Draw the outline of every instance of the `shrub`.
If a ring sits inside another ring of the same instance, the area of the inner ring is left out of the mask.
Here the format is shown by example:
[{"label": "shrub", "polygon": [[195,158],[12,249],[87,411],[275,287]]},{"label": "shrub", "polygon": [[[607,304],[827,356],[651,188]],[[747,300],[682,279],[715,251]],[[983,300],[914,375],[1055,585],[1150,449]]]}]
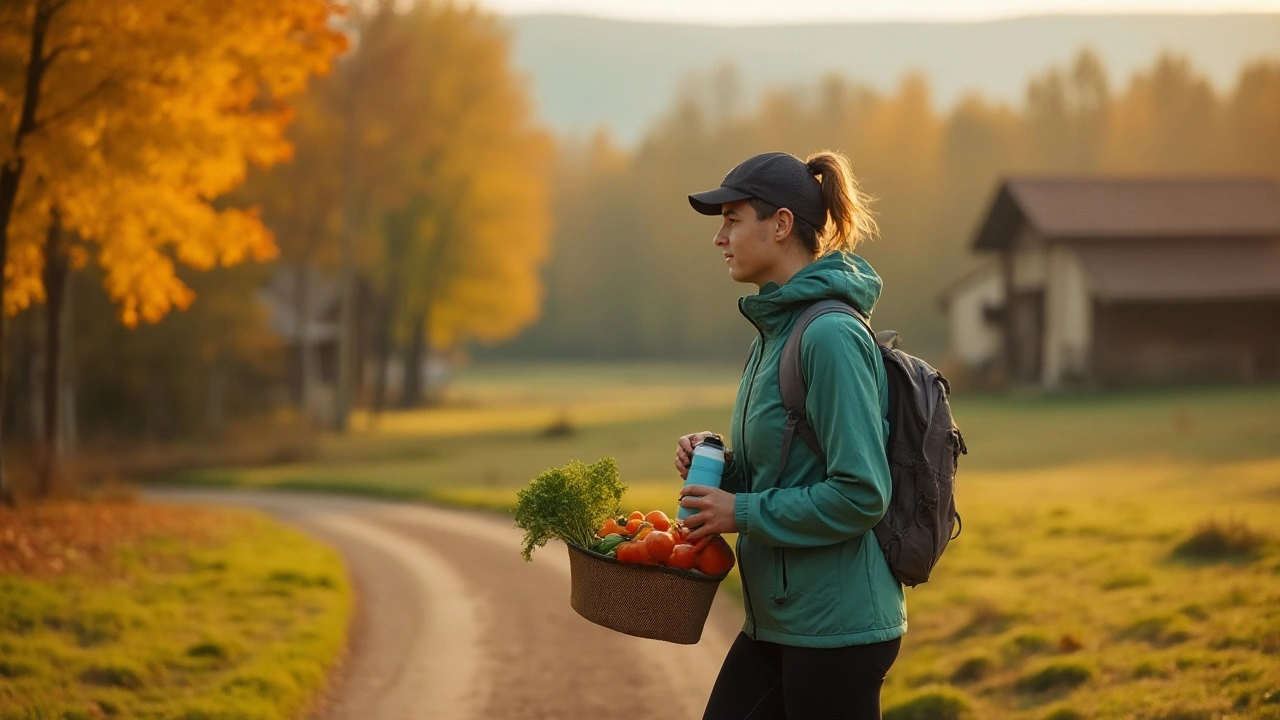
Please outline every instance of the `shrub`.
[{"label": "shrub", "polygon": [[1134,669],[1131,676],[1136,679],[1159,677],[1169,677],[1169,669],[1149,659],[1138,664]]},{"label": "shrub", "polygon": [[1134,640],[1146,642],[1153,645],[1168,646],[1177,644],[1190,639],[1191,635],[1184,623],[1180,623],[1170,616],[1162,615],[1144,618],[1137,621],[1117,633],[1117,638],[1123,640]]},{"label": "shrub", "polygon": [[1106,591],[1110,591],[1128,588],[1145,586],[1151,584],[1151,576],[1145,573],[1137,572],[1130,572],[1128,573],[1122,573],[1111,577],[1102,582],[1101,588]]},{"label": "shrub", "polygon": [[1201,523],[1194,533],[1174,549],[1174,555],[1188,559],[1214,561],[1249,559],[1257,556],[1266,543],[1266,537],[1251,528],[1241,519],[1229,519],[1222,522],[1212,519]]},{"label": "shrub", "polygon": [[39,671],[37,667],[29,663],[13,660],[0,659],[0,678],[15,679],[20,677],[37,675]]},{"label": "shrub", "polygon": [[1202,605],[1196,604],[1190,604],[1184,607],[1183,607],[1181,612],[1188,617],[1200,621],[1207,620],[1209,617],[1209,613]]},{"label": "shrub", "polygon": [[1034,672],[1019,679],[1016,684],[1016,688],[1023,692],[1042,693],[1058,690],[1070,690],[1080,686],[1091,679],[1093,675],[1092,670],[1082,664],[1071,662],[1060,662],[1050,664]]},{"label": "shrub", "polygon": [[571,419],[566,415],[561,415],[556,418],[541,430],[540,436],[549,439],[570,437],[577,433],[577,429]]},{"label": "shrub", "polygon": [[338,585],[333,578],[323,574],[311,575],[291,570],[279,570],[270,574],[267,579],[268,583],[284,585],[292,585],[300,587],[313,587],[334,588]]},{"label": "shrub", "polygon": [[979,681],[988,675],[995,665],[994,661],[987,655],[977,655],[967,659],[954,671],[950,677],[951,682],[957,684],[965,684]]},{"label": "shrub", "polygon": [[1045,716],[1045,720],[1087,720],[1087,716],[1080,711],[1069,707],[1064,707],[1054,710]]},{"label": "shrub", "polygon": [[975,605],[969,622],[953,634],[953,639],[959,639],[982,634],[996,634],[1006,631],[1018,617],[1015,613],[1008,612],[1003,610],[993,602],[984,600],[979,602]]},{"label": "shrub", "polygon": [[232,642],[207,640],[190,646],[185,650],[185,655],[204,667],[228,667],[243,657],[245,653],[243,649]]},{"label": "shrub", "polygon": [[1049,652],[1055,646],[1049,638],[1039,633],[1023,633],[1011,639],[1006,647],[1008,654],[1018,656]]},{"label": "shrub", "polygon": [[144,683],[143,674],[139,669],[132,665],[124,662],[110,662],[92,665],[80,674],[80,680],[86,684],[135,690],[142,687]]},{"label": "shrub", "polygon": [[918,694],[907,700],[886,710],[883,715],[883,720],[966,720],[973,716],[971,706],[966,696],[956,691],[942,688],[935,688]]},{"label": "shrub", "polygon": [[77,616],[71,621],[70,626],[81,646],[90,647],[116,641],[124,633],[127,624],[126,619],[120,612],[110,609],[101,609],[89,611]]},{"label": "shrub", "polygon": [[1214,720],[1220,716],[1218,712],[1214,709],[1208,708],[1176,708],[1156,716],[1156,720]]},{"label": "shrub", "polygon": [[1136,621],[1118,633],[1119,638],[1148,641],[1153,641],[1157,639],[1172,619],[1167,616],[1152,616]]},{"label": "shrub", "polygon": [[0,631],[19,634],[31,632],[43,625],[56,624],[59,617],[65,610],[66,600],[50,587],[19,578],[10,578],[0,577]]},{"label": "shrub", "polygon": [[1084,647],[1084,642],[1076,635],[1070,633],[1066,633],[1059,638],[1058,648],[1061,653],[1071,653],[1080,650]]}]

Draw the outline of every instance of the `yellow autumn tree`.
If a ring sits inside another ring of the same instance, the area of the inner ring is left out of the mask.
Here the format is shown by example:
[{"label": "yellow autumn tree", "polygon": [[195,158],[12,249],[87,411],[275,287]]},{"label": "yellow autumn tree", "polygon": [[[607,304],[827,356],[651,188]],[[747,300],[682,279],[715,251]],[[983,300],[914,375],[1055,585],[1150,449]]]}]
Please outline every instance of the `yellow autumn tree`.
[{"label": "yellow autumn tree", "polygon": [[346,40],[330,24],[339,8],[335,0],[292,0],[264,3],[253,0],[153,0],[144,5],[103,0],[16,0],[0,4],[0,263],[4,269],[4,316],[43,299],[44,248],[52,227],[79,240],[83,258],[103,266],[105,291],[119,304],[122,322],[156,321],[171,309],[187,307],[194,294],[177,276],[175,261],[199,269],[270,257],[275,252],[271,237],[254,212],[220,205],[215,200],[242,181],[249,164],[272,164],[288,157],[290,148],[283,134],[291,113],[283,101],[304,89],[309,76],[325,71]]},{"label": "yellow autumn tree", "polygon": [[[420,2],[401,15],[386,11],[362,37],[363,71],[370,82],[390,83],[393,93],[361,85],[367,102],[359,125],[361,173],[377,186],[362,195],[372,209],[373,246],[365,256],[371,283],[382,296],[380,366],[385,367],[391,340],[407,345],[407,366],[416,369],[430,348],[448,350],[471,340],[494,342],[511,336],[537,318],[541,307],[540,265],[548,251],[550,138],[533,124],[530,101],[510,66],[506,38],[495,17],[448,3]],[[422,395],[416,371],[406,375],[406,400],[412,404]]]},{"label": "yellow autumn tree", "polygon": [[310,326],[316,297],[320,296],[318,274],[335,269],[338,263],[338,237],[341,227],[341,212],[344,177],[341,168],[342,120],[332,76],[315,81],[307,94],[295,101],[296,115],[287,135],[295,151],[291,160],[254,174],[235,194],[261,208],[261,219],[273,235],[279,255],[276,290],[288,294],[277,299],[288,304],[293,326],[284,330],[295,350],[290,354],[293,401],[300,411],[311,412],[315,403],[311,395],[319,370],[315,346],[316,329]]}]

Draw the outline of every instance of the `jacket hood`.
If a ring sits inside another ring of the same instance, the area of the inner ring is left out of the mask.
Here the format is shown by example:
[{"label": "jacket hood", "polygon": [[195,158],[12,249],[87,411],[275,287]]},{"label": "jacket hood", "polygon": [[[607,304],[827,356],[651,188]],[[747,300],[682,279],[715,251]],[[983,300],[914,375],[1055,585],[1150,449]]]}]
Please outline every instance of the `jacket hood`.
[{"label": "jacket hood", "polygon": [[881,293],[882,281],[867,261],[854,253],[836,252],[824,256],[807,265],[782,286],[770,282],[761,287],[759,294],[741,298],[739,304],[741,311],[767,335],[779,333],[801,309],[821,299],[838,299],[848,303],[870,318]]}]

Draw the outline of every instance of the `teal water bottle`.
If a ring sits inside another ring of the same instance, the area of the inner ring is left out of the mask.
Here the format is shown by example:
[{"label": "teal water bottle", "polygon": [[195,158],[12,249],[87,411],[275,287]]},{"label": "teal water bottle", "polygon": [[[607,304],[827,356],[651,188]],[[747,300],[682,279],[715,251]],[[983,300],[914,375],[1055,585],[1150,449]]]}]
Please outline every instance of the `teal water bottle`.
[{"label": "teal water bottle", "polygon": [[[695,484],[719,488],[725,462],[725,446],[719,437],[712,435],[707,437],[695,447],[691,464],[686,476],[685,485]],[[680,506],[677,513],[677,519],[684,520],[698,511]]]}]

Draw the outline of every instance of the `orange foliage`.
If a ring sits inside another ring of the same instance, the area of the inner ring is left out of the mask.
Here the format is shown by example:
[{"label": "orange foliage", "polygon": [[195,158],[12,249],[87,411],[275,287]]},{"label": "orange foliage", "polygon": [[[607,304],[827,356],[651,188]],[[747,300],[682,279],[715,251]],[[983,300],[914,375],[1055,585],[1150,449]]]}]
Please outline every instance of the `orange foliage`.
[{"label": "orange foliage", "polygon": [[37,3],[52,13],[44,51],[47,67],[40,87],[36,129],[23,137],[17,149],[25,163],[13,216],[4,231],[10,250],[5,273],[4,306],[9,314],[43,298],[41,242],[55,207],[64,226],[90,246],[92,258],[105,269],[105,289],[120,305],[123,322],[156,321],[172,309],[187,307],[194,294],[177,276],[175,262],[201,269],[272,257],[276,247],[255,211],[222,206],[215,200],[242,182],[249,164],[268,165],[287,158],[291,150],[283,135],[292,113],[283,101],[304,90],[309,76],[326,71],[346,40],[331,24],[338,6],[334,0],[153,0],[143,5],[101,0],[5,3],[0,13],[0,164],[13,160],[15,134],[25,92],[30,39]]}]

